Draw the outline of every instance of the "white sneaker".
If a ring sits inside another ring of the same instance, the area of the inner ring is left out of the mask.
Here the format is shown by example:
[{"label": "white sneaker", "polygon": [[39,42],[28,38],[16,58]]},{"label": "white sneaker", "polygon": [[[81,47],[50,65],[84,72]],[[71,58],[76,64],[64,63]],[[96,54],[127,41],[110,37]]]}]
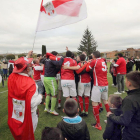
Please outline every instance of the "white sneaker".
[{"label": "white sneaker", "polygon": [[118,92],[113,93],[116,94],[123,94],[121,93],[117,91]]},{"label": "white sneaker", "polygon": [[45,108],[44,111],[44,112],[48,112],[49,114],[50,110]]},{"label": "white sneaker", "polygon": [[125,93],[125,91],[121,91],[121,93]]},{"label": "white sneaker", "polygon": [[59,102],[58,107],[59,108],[61,108],[61,104]]},{"label": "white sneaker", "polygon": [[105,120],[104,121],[107,125],[107,120]]},{"label": "white sneaker", "polygon": [[114,84],[111,85],[114,86]]},{"label": "white sneaker", "polygon": [[50,110],[50,113],[56,116],[60,115],[59,114],[59,112],[58,114],[55,110],[53,111]]}]

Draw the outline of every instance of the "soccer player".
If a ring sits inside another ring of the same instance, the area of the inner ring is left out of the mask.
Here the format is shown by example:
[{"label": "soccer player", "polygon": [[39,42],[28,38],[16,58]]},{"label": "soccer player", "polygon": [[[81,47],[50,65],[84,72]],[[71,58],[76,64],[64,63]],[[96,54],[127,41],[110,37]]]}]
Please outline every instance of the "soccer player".
[{"label": "soccer player", "polygon": [[[66,99],[70,98],[70,96],[77,101],[76,96],[77,96],[76,89],[74,74],[74,70],[77,70],[81,67],[77,66],[77,65],[76,61],[71,58],[72,54],[72,52],[71,51],[67,51],[66,54],[66,59],[65,57],[62,65],[63,67],[61,69],[61,82],[63,94],[63,97],[66,97]],[[68,69],[70,66],[74,66],[73,69]]]},{"label": "soccer player", "polygon": [[[45,68],[44,83],[45,89],[47,94],[46,99],[46,106],[44,111],[49,112],[52,114],[57,116],[58,115],[59,115],[55,110],[56,103],[57,99],[56,100],[58,87],[57,85],[56,78],[55,78],[58,71],[57,72],[56,66],[61,66],[63,62],[64,59],[62,58],[58,61],[53,61],[48,58],[45,61]],[[50,97],[50,93],[52,97],[51,100],[51,110],[49,110]],[[51,53],[56,56],[57,56],[58,53],[54,51]]]},{"label": "soccer player", "polygon": [[108,100],[107,102],[108,98],[108,87],[107,72],[107,68],[106,64],[104,60],[100,58],[100,53],[99,51],[95,51],[94,53],[93,51],[93,58],[94,60],[89,64],[88,65],[86,69],[87,73],[88,72],[93,68],[94,85],[92,90],[91,101],[92,99],[93,112],[96,122],[96,124],[92,124],[93,127],[99,130],[102,130],[102,128],[100,124],[99,111],[99,107],[98,102],[102,102],[99,100],[103,99],[102,100],[105,106],[107,112],[111,111],[109,109]]},{"label": "soccer player", "polygon": [[[79,103],[81,111],[80,117],[81,116],[88,116],[89,100],[90,93],[91,87],[91,78],[89,73],[86,72],[84,73],[80,75],[79,74],[80,80],[78,84],[78,93]],[[87,64],[86,60],[85,62],[86,56],[83,54],[81,54],[80,57],[81,62],[79,63],[78,64],[78,65],[80,68],[84,66],[84,64]],[[83,97],[84,95],[85,103],[85,109],[84,111],[83,104]],[[78,71],[76,71],[78,75],[79,73]]]},{"label": "soccer player", "polygon": [[33,74],[33,78],[36,83],[38,86],[38,92],[39,94],[43,94],[44,89],[43,86],[41,79],[41,74],[43,70],[43,65],[42,67],[39,63],[39,59],[36,59],[33,61],[34,65],[33,72],[34,70]]}]

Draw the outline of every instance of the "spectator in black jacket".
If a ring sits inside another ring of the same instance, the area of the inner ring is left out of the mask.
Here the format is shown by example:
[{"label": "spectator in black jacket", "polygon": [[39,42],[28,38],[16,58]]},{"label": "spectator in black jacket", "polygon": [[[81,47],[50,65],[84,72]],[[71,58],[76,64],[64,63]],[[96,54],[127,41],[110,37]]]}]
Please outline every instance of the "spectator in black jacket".
[{"label": "spectator in black jacket", "polygon": [[127,96],[123,99],[122,106],[122,112],[123,112],[121,116],[116,116],[116,115],[111,113],[107,113],[107,115],[113,122],[124,126],[123,132],[122,135],[122,140],[140,140],[140,72],[136,71],[135,72],[131,72],[126,75],[126,87],[127,87],[129,91],[128,92],[128,96]]},{"label": "spectator in black jacket", "polygon": [[[107,118],[107,123],[105,131],[104,130],[103,136],[104,140],[121,140],[121,125],[115,123],[109,118]],[[110,107],[110,111],[116,115],[116,116],[120,116],[122,113],[121,106],[122,102],[122,98],[118,95],[115,95],[113,94],[109,96],[108,103]]]},{"label": "spectator in black jacket", "polygon": [[67,139],[63,137],[62,132],[59,128],[55,128],[51,127],[53,128],[49,127],[44,127],[46,128],[42,131],[42,135],[41,140],[67,140]]},{"label": "spectator in black jacket", "polygon": [[140,72],[140,59],[138,55],[136,60],[135,58],[136,70],[137,72],[139,70]]},{"label": "spectator in black jacket", "polygon": [[62,131],[64,137],[68,139],[66,140],[90,140],[89,132],[85,121],[79,116],[77,115],[79,111],[77,102],[74,99],[70,98],[71,99],[67,99],[64,104],[64,110],[63,108],[64,113],[68,116],[67,117],[63,117],[62,121],[58,123],[57,127]]},{"label": "spectator in black jacket", "polygon": [[133,62],[132,62],[130,57],[129,59],[128,57],[126,66],[127,72],[127,73],[131,72],[133,67]]}]

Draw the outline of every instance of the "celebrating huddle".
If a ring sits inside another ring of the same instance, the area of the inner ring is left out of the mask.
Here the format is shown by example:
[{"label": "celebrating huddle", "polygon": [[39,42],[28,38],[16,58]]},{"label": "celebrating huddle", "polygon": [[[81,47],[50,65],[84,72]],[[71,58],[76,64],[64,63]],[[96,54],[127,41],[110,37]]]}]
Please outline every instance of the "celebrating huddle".
[{"label": "celebrating huddle", "polygon": [[[92,58],[86,61],[86,56],[84,53],[79,56],[79,60],[78,62],[74,59],[71,51],[67,50],[66,57],[58,57],[58,53],[54,51],[51,53],[46,53],[45,59],[40,58],[33,61],[34,65],[31,65],[32,59],[23,57],[19,58],[15,63],[15,67],[13,71],[8,80],[8,124],[13,135],[16,140],[34,140],[34,132],[37,126],[38,121],[38,117],[36,113],[37,107],[42,101],[43,95],[43,85],[44,85],[46,94],[45,101],[45,107],[44,111],[52,114],[56,116],[60,115],[55,111],[57,100],[58,89],[63,92],[63,96],[66,100],[64,104],[64,108],[63,112],[67,115],[67,117],[63,117],[62,121],[57,125],[57,128],[50,128],[46,127],[42,133],[42,140],[55,139],[54,137],[57,135],[58,137],[56,139],[59,140],[59,134],[60,136],[60,140],[65,139],[70,140],[89,140],[90,138],[88,128],[85,121],[80,117],[84,116],[88,117],[89,111],[89,98],[91,98],[94,116],[96,121],[96,123],[91,126],[99,130],[103,130],[100,123],[99,111],[103,110],[102,106],[102,102],[104,103],[108,118],[107,123],[106,129],[103,135],[103,139],[120,140],[134,140],[132,139],[138,140],[139,131],[140,115],[140,92],[139,94],[140,85],[139,81],[140,77],[140,72],[130,72],[126,77],[126,85],[129,90],[128,95],[123,101],[121,97],[117,95],[110,95],[108,101],[108,89],[107,70],[107,66],[105,61],[100,55],[100,51],[94,51],[92,54]],[[61,100],[61,92],[59,92],[58,104],[60,108]],[[33,67],[33,80],[30,76],[31,71],[30,68]],[[133,128],[135,131],[135,136],[130,132]],[[78,75],[79,80],[77,81],[76,75]],[[134,128],[133,122],[137,126]],[[56,79],[56,75],[61,75],[59,76]],[[130,124],[132,128],[128,128]],[[52,132],[57,134],[52,135]],[[122,135],[121,130],[123,130],[123,134]],[[59,128],[60,130],[56,129]]]},{"label": "celebrating huddle", "polygon": [[[102,100],[105,105],[107,112],[109,112],[109,108],[107,100],[108,100],[108,90],[107,71],[107,67],[105,61],[101,58],[100,57],[100,52],[97,51],[93,52],[93,60],[91,60],[87,62],[85,61],[86,57],[83,53],[78,57],[80,57],[80,61],[77,66],[77,61],[71,58],[72,54],[71,50],[66,52],[66,57],[64,58],[58,58],[56,57],[57,53],[56,52],[52,52],[52,54],[48,53],[45,55],[47,55],[47,59],[45,61],[45,65],[44,63],[45,69],[44,81],[45,89],[47,94],[46,99],[46,104],[45,111],[49,112],[55,115],[59,115],[58,114],[55,110],[56,99],[57,91],[57,83],[55,78],[56,76],[56,71],[57,71],[56,67],[60,67],[61,83],[64,98],[68,99],[71,97],[75,100],[77,101],[77,95],[75,79],[74,71],[74,69],[79,76],[78,91],[78,100],[80,107],[81,116],[88,116],[89,100],[91,88],[91,78],[89,72],[91,70],[93,71],[94,83],[94,85],[91,93],[91,97],[93,109],[94,116],[97,123],[92,125],[94,127],[100,130],[102,129],[100,124],[99,113],[99,104],[101,104],[101,98]],[[51,103],[51,110],[49,110],[50,96],[51,95],[52,96]],[[85,109],[84,111],[83,102],[83,96],[85,100]]]}]

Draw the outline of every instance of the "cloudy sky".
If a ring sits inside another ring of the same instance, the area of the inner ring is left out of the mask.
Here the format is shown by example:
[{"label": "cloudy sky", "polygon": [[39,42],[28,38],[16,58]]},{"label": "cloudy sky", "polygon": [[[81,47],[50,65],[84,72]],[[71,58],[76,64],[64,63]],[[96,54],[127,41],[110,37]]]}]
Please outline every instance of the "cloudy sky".
[{"label": "cloudy sky", "polygon": [[[36,35],[35,45],[34,48],[34,52],[41,53],[41,46],[42,44],[46,45],[48,51],[52,51],[55,50],[59,52],[64,52],[67,45],[71,51],[77,51],[77,47],[78,47],[82,38],[84,31],[88,26],[98,44],[98,51],[106,51],[126,49],[127,47],[140,48],[140,10],[139,6],[140,4],[140,0],[84,0],[86,1],[88,17],[84,20],[80,22],[55,29],[47,31],[39,32]],[[20,53],[27,52],[32,49],[35,32],[38,19],[39,12],[41,0],[11,0],[7,1],[5,0],[1,0],[0,9],[0,54],[5,53]]]}]

